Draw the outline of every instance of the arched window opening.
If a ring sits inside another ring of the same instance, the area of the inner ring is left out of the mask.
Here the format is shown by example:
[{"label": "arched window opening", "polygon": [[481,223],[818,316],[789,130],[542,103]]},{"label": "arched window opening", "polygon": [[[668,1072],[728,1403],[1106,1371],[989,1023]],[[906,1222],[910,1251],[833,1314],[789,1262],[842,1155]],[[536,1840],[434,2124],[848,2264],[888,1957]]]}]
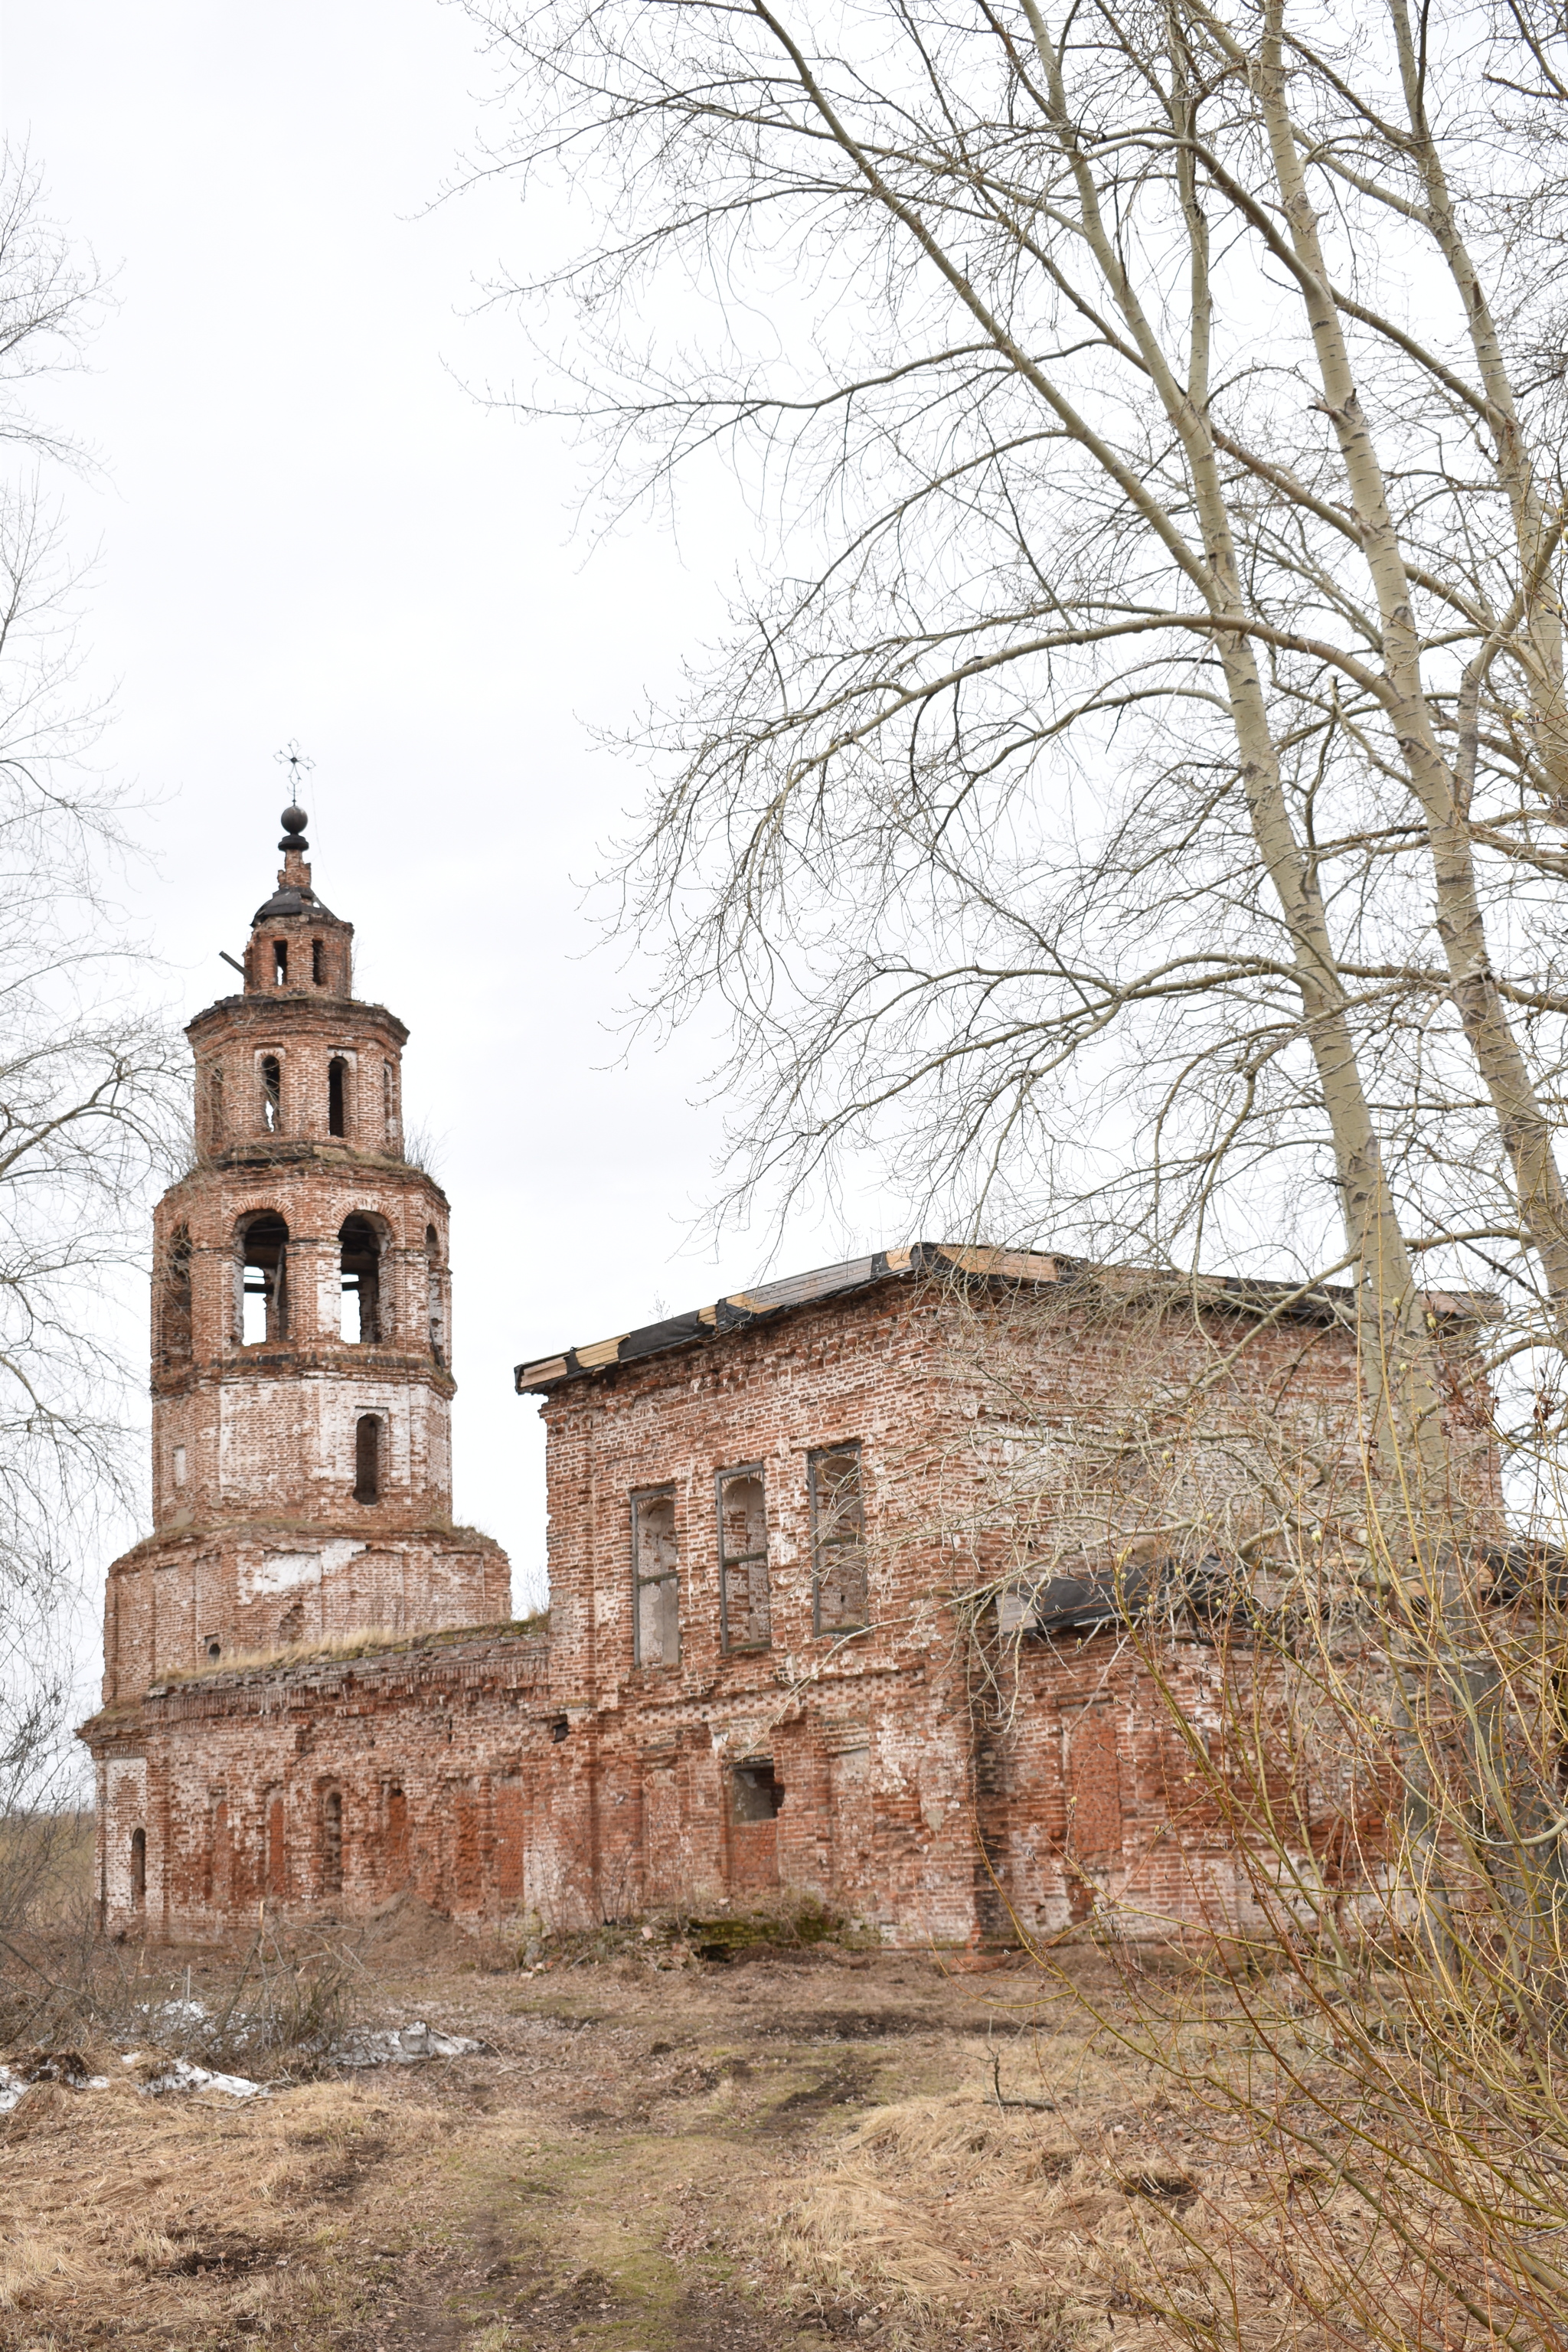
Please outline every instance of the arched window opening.
[{"label": "arched window opening", "polygon": [[208,1083],[208,1108],[211,1147],[216,1149],[222,1146],[225,1131],[224,1076],[220,1066],[211,1072]]},{"label": "arched window opening", "polygon": [[282,986],[287,984],[289,950],[287,940],[275,939],[272,943],[274,975],[275,985]]},{"label": "arched window opening", "polygon": [[268,1796],[267,1809],[265,1881],[267,1895],[273,1899],[282,1899],[287,1893],[287,1863],[285,1806],[282,1791],[274,1790]]},{"label": "arched window opening", "polygon": [[328,1077],[329,1094],[329,1133],[336,1138],[346,1135],[346,1097],[347,1063],[340,1056],[334,1056],[329,1063]]},{"label": "arched window opening", "polygon": [[281,1128],[281,1075],[279,1058],[269,1055],[262,1057],[260,1064],[260,1074],[262,1098],[262,1125],[267,1133],[279,1132]]},{"label": "arched window opening", "polygon": [[426,1228],[426,1247],[427,1265],[429,1348],[433,1360],[439,1368],[446,1369],[447,1359],[447,1307],[445,1270],[441,1263],[439,1239],[435,1226]]},{"label": "arched window opening", "polygon": [[318,937],[311,940],[312,970],[312,982],[317,987],[324,986],[326,978],[323,940]]},{"label": "arched window opening", "polygon": [[281,1341],[287,1335],[287,1273],[288,1229],[281,1217],[267,1214],[252,1218],[245,1228],[242,1244],[241,1286],[241,1339],[246,1345]]},{"label": "arched window opening", "polygon": [[365,1216],[355,1214],[346,1219],[340,1230],[342,1301],[339,1333],[342,1339],[354,1344],[377,1342],[382,1337],[379,1261],[381,1249],[375,1230]]},{"label": "arched window opening", "polygon": [[138,1827],[132,1832],[130,1856],[131,1897],[133,1906],[139,1909],[144,1907],[146,1892],[146,1833],[143,1828]]},{"label": "arched window opening", "polygon": [[395,1784],[388,1789],[386,1799],[385,1871],[387,1886],[395,1890],[402,1888],[407,1881],[409,1855],[409,1820],[406,1796],[403,1787]]},{"label": "arched window opening", "polygon": [[323,1895],[338,1895],[342,1889],[342,1801],[340,1790],[328,1790],[323,1798],[321,1815],[321,1879]]},{"label": "arched window opening", "polygon": [[384,1090],[384,1131],[388,1139],[395,1139],[396,1129],[395,1078],[392,1064],[384,1062],[383,1070]]},{"label": "arched window opening", "polygon": [[182,1223],[174,1230],[167,1246],[160,1299],[159,1328],[160,1354],[165,1364],[189,1360],[192,1351],[192,1245],[188,1228]]},{"label": "arched window opening", "polygon": [[372,1504],[378,1500],[380,1490],[382,1422],[378,1415],[367,1414],[358,1418],[355,1433],[355,1481],[353,1497],[361,1504]]}]

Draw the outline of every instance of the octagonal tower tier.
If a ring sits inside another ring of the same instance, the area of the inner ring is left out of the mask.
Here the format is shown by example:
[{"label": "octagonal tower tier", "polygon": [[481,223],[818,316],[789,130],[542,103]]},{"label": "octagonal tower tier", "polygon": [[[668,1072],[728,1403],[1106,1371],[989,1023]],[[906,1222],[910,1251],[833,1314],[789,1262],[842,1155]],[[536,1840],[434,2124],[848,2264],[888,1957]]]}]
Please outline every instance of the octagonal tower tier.
[{"label": "octagonal tower tier", "polygon": [[110,1568],[107,1600],[105,1701],[132,1697],[155,1682],[232,1657],[378,1632],[409,1633],[500,1621],[510,1610],[510,1569],[497,1545],[451,1522],[448,1204],[440,1186],[403,1155],[401,1099],[402,1022],[352,995],[352,929],[314,895],[301,812],[286,811],[279,887],[255,915],[241,993],[218,1001],[188,1024],[195,1058],[195,1158],[155,1211],[153,1326],[153,1534]]}]

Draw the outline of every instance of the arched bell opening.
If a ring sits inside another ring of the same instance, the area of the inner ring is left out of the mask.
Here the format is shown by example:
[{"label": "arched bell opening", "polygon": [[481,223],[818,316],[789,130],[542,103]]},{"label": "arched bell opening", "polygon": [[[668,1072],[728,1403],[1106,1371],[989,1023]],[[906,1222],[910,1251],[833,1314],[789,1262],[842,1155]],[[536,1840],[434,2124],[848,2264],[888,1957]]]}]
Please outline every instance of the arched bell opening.
[{"label": "arched bell opening", "polygon": [[345,1219],[340,1230],[341,1302],[340,1338],[350,1344],[373,1344],[383,1337],[381,1286],[381,1237],[366,1216],[355,1213]]},{"label": "arched bell opening", "polygon": [[188,1227],[182,1223],[171,1234],[165,1252],[159,1293],[158,1316],[158,1345],[160,1360],[166,1367],[188,1362],[192,1354],[192,1244]]},{"label": "arched bell opening", "polygon": [[285,1220],[274,1213],[262,1213],[247,1221],[240,1236],[240,1339],[245,1346],[282,1341],[288,1335],[287,1264],[289,1234]]},{"label": "arched bell opening", "polygon": [[448,1339],[447,1333],[447,1276],[441,1257],[439,1238],[435,1225],[428,1225],[425,1239],[427,1265],[428,1333],[429,1349],[433,1360],[439,1369],[447,1369]]}]

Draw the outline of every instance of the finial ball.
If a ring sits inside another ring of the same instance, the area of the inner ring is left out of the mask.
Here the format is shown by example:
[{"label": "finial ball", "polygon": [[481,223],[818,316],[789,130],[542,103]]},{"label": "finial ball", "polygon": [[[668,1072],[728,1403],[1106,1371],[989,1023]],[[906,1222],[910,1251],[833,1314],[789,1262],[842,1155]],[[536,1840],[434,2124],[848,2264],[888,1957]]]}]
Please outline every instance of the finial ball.
[{"label": "finial ball", "polygon": [[308,822],[307,813],[296,803],[292,803],[283,812],[281,821],[284,832],[289,835],[298,835],[302,834]]}]

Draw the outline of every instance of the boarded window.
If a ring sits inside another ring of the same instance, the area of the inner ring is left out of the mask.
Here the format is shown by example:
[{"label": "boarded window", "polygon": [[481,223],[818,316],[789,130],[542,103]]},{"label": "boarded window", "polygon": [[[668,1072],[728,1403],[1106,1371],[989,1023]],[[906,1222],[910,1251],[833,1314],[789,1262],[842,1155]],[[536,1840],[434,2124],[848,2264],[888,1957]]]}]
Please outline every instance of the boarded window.
[{"label": "boarded window", "polygon": [[342,1892],[343,1877],[342,1854],[342,1801],[341,1791],[334,1789],[327,1791],[322,1799],[321,1820],[321,1883],[323,1895],[335,1895]]},{"label": "boarded window", "polygon": [[266,1214],[250,1219],[243,1230],[240,1253],[241,1337],[246,1345],[282,1341],[288,1331],[287,1263],[289,1236],[287,1225],[279,1216]]},{"label": "boarded window", "polygon": [[716,1483],[721,1575],[721,1615],[722,1644],[727,1653],[767,1648],[771,1638],[764,1486],[762,1465],[753,1465],[719,1473]]},{"label": "boarded window", "polygon": [[335,1137],[343,1137],[346,1133],[347,1065],[340,1055],[330,1059],[328,1073],[329,1100],[329,1133]]},{"label": "boarded window", "polygon": [[166,1252],[159,1305],[159,1341],[161,1360],[168,1366],[188,1360],[192,1352],[192,1244],[188,1229],[182,1223],[171,1235]]},{"label": "boarded window", "polygon": [[642,1665],[672,1665],[679,1662],[679,1559],[673,1490],[666,1488],[632,1497],[632,1534],[635,1594],[634,1655]]},{"label": "boarded window", "polygon": [[261,1057],[259,1067],[260,1074],[262,1126],[266,1132],[277,1132],[281,1130],[281,1081],[280,1062],[277,1055],[268,1055]]},{"label": "boarded window", "polygon": [[130,1861],[131,1893],[132,1905],[139,1909],[144,1906],[146,1892],[146,1833],[144,1828],[137,1827],[132,1833]]},{"label": "boarded window", "polygon": [[814,1630],[820,1633],[853,1630],[867,1623],[868,1604],[860,1446],[855,1443],[814,1452],[808,1459],[814,1586]]},{"label": "boarded window", "polygon": [[355,1433],[355,1469],[354,1499],[363,1504],[373,1504],[379,1498],[381,1477],[381,1449],[382,1423],[379,1416],[368,1414],[358,1417]]},{"label": "boarded window", "polygon": [[352,1343],[374,1343],[382,1338],[379,1238],[368,1218],[356,1214],[346,1219],[340,1230],[342,1301],[340,1326],[341,1338]]}]

